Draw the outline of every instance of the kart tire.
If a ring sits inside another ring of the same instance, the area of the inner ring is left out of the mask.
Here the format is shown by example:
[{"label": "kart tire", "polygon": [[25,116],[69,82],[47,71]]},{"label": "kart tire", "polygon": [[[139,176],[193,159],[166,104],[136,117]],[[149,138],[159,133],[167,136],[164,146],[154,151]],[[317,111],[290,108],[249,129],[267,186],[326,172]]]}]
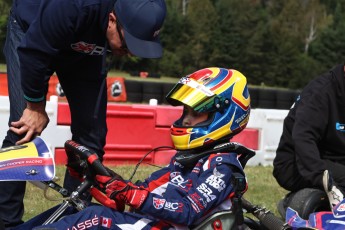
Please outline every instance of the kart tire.
[{"label": "kart tire", "polygon": [[276,90],[272,89],[269,89],[259,88],[258,95],[258,108],[271,109],[275,109],[276,105]]},{"label": "kart tire", "polygon": [[127,101],[130,102],[137,103],[141,103],[143,99],[143,87],[141,82],[139,81],[135,81],[125,80],[125,86],[127,97]]},{"label": "kart tire", "polygon": [[266,230],[266,229],[260,222],[260,221],[255,220],[249,217],[245,217],[244,222],[245,229],[262,230]]},{"label": "kart tire", "polygon": [[257,108],[258,106],[258,102],[259,88],[252,87],[248,87],[249,92],[250,96],[250,100],[251,108]]},{"label": "kart tire", "polygon": [[298,212],[299,216],[304,219],[308,219],[310,214],[314,212],[323,211],[330,211],[330,208],[327,195],[324,191],[317,189],[309,188],[305,188],[293,194],[289,200],[288,206]]},{"label": "kart tire", "polygon": [[150,99],[157,99],[158,103],[161,104],[162,102],[162,84],[158,82],[144,82],[142,83],[143,91],[143,101],[144,103],[148,103]]}]

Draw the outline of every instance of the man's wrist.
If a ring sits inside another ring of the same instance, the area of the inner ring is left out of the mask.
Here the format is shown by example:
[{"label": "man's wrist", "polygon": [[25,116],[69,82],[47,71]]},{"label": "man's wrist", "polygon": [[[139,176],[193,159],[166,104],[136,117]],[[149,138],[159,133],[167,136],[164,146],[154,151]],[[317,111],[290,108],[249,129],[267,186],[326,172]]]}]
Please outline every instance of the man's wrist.
[{"label": "man's wrist", "polygon": [[36,98],[30,97],[24,94],[24,97],[26,101],[36,103],[43,101],[45,101],[45,96],[39,97],[38,98],[34,97]]},{"label": "man's wrist", "polygon": [[44,111],[45,109],[45,103],[46,105],[45,101],[35,102],[31,102],[27,101],[27,109],[37,111]]}]

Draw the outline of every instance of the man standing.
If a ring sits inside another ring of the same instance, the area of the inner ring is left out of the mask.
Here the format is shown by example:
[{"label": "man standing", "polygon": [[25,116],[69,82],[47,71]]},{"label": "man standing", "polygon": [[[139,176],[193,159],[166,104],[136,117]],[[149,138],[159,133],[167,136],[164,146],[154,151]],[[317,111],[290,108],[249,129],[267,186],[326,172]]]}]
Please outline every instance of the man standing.
[{"label": "man standing", "polygon": [[[8,29],[4,51],[7,63],[8,82],[10,103],[9,129],[1,147],[6,147],[27,142],[31,140],[45,129],[49,121],[45,108],[46,96],[49,77],[55,72],[67,98],[71,113],[71,125],[72,139],[88,147],[97,153],[102,160],[107,130],[106,121],[107,94],[106,83],[106,55],[109,50],[115,55],[120,56],[129,54],[145,58],[158,58],[162,56],[162,49],[158,36],[166,14],[166,8],[164,0],[52,0],[48,1],[30,0],[14,0],[9,18]],[[22,223],[23,209],[23,199],[25,191],[25,182],[1,182],[0,197],[0,215],[8,228]],[[64,187],[71,190],[80,182],[66,173]]]}]

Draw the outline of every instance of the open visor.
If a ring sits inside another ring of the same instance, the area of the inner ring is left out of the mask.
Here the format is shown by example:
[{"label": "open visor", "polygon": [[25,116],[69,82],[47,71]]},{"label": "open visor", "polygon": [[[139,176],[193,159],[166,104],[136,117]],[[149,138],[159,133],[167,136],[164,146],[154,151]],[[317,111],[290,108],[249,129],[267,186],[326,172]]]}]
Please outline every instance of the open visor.
[{"label": "open visor", "polygon": [[167,94],[166,99],[171,105],[176,106],[182,105],[184,104],[189,106],[198,112],[211,112],[215,110],[214,104],[214,100],[219,97],[203,85],[200,84],[192,79],[188,78],[184,78],[179,81],[171,91]]}]

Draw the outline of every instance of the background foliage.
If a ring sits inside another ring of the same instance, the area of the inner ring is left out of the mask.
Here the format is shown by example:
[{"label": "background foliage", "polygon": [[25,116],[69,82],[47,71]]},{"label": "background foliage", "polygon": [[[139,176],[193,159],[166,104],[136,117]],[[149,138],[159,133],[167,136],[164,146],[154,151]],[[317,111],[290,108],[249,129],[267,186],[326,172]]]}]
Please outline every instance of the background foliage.
[{"label": "background foliage", "polygon": [[[345,0],[206,0],[166,0],[168,13],[164,26],[161,32],[161,39],[164,46],[164,58],[157,60],[147,60],[134,57],[112,59],[112,69],[130,72],[145,71],[162,75],[180,77],[201,68],[215,66],[238,69],[246,75],[250,84],[282,87],[296,89],[303,87],[306,83],[317,75],[344,61],[345,51],[345,22],[344,18]],[[6,22],[11,0],[0,0],[0,45],[3,46],[6,33]],[[2,55],[0,61],[5,62]]]}]

